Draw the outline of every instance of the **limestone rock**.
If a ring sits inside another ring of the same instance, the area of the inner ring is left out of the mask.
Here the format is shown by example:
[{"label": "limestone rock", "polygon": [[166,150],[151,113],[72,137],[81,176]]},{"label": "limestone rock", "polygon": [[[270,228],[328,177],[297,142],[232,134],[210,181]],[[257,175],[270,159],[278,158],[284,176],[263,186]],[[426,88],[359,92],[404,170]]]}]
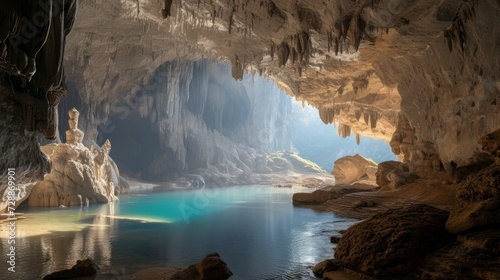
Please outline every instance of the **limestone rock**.
[{"label": "limestone rock", "polygon": [[425,205],[414,205],[407,208],[392,210],[376,215],[349,228],[345,233],[335,249],[334,259],[336,264],[371,275],[379,277],[385,277],[406,276],[418,267],[428,253],[448,243],[452,242],[454,238],[445,230],[444,225],[448,216],[448,212]]},{"label": "limestone rock", "polygon": [[370,176],[373,177],[373,168],[377,166],[376,163],[357,154],[353,156],[347,156],[339,159],[335,161],[334,166],[332,173],[335,177],[336,183],[339,184],[351,184],[355,182],[360,180],[369,179]]},{"label": "limestone rock", "polygon": [[170,278],[170,280],[224,280],[229,278],[233,274],[227,266],[227,265],[220,257],[217,253],[213,253],[208,255],[201,261],[194,265],[190,266],[184,270],[177,273]]},{"label": "limestone rock", "polygon": [[87,277],[94,276],[100,268],[90,259],[86,259],[84,260],[78,260],[76,264],[71,269],[67,269],[62,271],[55,272],[44,277],[43,280],[54,280],[73,279],[77,278],[80,279],[83,277]]},{"label": "limestone rock", "polygon": [[78,112],[74,109],[69,112],[70,118],[69,122],[71,129],[67,131],[67,136],[71,143],[61,144],[51,144],[41,147],[41,150],[51,158],[52,162],[52,171],[34,186],[27,201],[29,206],[34,206],[57,207],[61,205],[68,206],[83,205],[89,203],[102,203],[115,200],[115,185],[112,181],[111,173],[113,168],[109,160],[109,153],[111,149],[111,144],[107,140],[100,149],[93,146],[89,150],[82,144],[83,134],[77,127],[78,123]]},{"label": "limestone rock", "polygon": [[403,163],[395,161],[384,161],[386,162],[379,163],[378,166],[376,176],[376,181],[377,185],[381,187],[383,189],[387,189],[390,183],[390,182],[387,176],[388,174],[402,165]]},{"label": "limestone rock", "polygon": [[457,207],[452,211],[446,224],[446,228],[449,232],[456,233],[464,232],[489,225],[496,224],[500,224],[500,218],[498,214],[500,209],[500,166],[494,165],[468,177],[464,183],[459,188],[456,195]]}]

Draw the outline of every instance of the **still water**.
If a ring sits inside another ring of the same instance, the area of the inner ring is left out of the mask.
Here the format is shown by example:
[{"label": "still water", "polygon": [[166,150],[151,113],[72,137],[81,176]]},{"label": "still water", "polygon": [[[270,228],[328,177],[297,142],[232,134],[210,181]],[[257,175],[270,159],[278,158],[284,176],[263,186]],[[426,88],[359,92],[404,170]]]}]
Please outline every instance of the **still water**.
[{"label": "still water", "polygon": [[[209,253],[217,252],[235,275],[230,279],[315,279],[310,270],[317,262],[332,257],[333,253],[329,238],[332,234],[351,225],[354,221],[339,217],[332,213],[321,213],[305,208],[292,207],[291,194],[300,190],[267,186],[240,186],[236,187],[142,194],[121,197],[120,201],[110,204],[44,210],[22,209],[28,219],[17,221],[16,258],[16,274],[9,274],[8,279],[38,279],[51,272],[71,267],[79,259],[90,257],[102,268],[97,279],[127,279],[136,271],[152,266],[183,267],[197,262]],[[6,228],[2,226],[1,252],[7,252]],[[7,267],[3,260],[0,264],[0,275],[6,275]]]}]

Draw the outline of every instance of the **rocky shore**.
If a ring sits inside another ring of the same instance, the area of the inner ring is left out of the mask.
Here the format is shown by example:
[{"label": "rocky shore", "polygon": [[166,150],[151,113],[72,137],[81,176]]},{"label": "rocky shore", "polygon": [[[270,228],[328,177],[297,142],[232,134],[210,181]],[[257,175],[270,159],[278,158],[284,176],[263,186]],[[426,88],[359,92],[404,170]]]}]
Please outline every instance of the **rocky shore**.
[{"label": "rocky shore", "polygon": [[349,178],[354,183],[330,186],[310,193],[298,193],[293,196],[294,205],[310,207],[323,211],[332,211],[341,215],[363,220],[348,229],[340,236],[331,237],[332,243],[338,243],[334,249],[333,259],[323,261],[313,268],[314,274],[323,279],[484,279],[491,280],[500,278],[500,221],[497,214],[500,207],[500,166],[498,162],[499,130],[480,139],[482,150],[491,156],[486,162],[474,163],[450,175],[439,170],[422,172],[415,168],[410,160],[403,163],[391,162],[378,164],[374,184],[360,183],[366,176],[367,166],[356,157],[346,158],[336,162],[333,173],[340,174],[340,178]]}]

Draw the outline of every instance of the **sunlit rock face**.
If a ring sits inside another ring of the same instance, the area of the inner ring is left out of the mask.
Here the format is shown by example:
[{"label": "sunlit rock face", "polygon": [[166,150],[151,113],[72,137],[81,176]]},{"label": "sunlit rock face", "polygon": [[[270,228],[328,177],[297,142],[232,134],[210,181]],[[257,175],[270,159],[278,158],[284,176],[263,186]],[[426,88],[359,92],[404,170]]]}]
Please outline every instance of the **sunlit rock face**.
[{"label": "sunlit rock face", "polygon": [[[142,84],[130,87],[127,92],[120,91],[121,97],[114,100],[115,91],[100,95],[97,98],[84,90],[71,93],[79,96],[86,137],[99,143],[105,138],[110,138],[115,145],[111,155],[118,163],[123,172],[144,180],[170,180],[189,173],[202,174],[250,174],[266,162],[266,153],[279,150],[289,150],[291,146],[290,122],[291,118],[291,100],[274,86],[272,82],[259,77],[246,76],[243,82],[236,81],[232,78],[230,65],[207,60],[195,62],[174,60],[163,64]],[[68,79],[82,85],[94,83],[83,76],[76,76],[77,71],[68,73]],[[131,84],[125,79],[116,79],[115,83],[116,89],[124,89]],[[214,169],[207,172],[207,168]]]},{"label": "sunlit rock face", "polygon": [[100,149],[92,146],[90,150],[85,147],[82,143],[84,137],[84,133],[78,129],[78,124],[79,112],[74,109],[69,112],[70,117],[69,122],[70,129],[66,133],[67,143],[61,144],[51,144],[41,147],[42,151],[49,156],[52,161],[52,171],[44,177],[44,180],[37,183],[33,188],[27,201],[29,206],[36,206],[51,207],[83,205],[100,202],[107,202],[115,200],[115,184],[111,175],[114,172],[113,167],[109,160],[109,153],[111,149],[111,145],[108,139]]}]

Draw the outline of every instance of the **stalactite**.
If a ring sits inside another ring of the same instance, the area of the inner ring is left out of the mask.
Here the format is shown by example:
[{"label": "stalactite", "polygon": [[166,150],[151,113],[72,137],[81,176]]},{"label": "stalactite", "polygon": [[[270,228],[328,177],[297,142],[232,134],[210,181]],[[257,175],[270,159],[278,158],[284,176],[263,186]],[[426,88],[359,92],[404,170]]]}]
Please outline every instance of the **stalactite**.
[{"label": "stalactite", "polygon": [[335,117],[335,112],[334,108],[322,108],[318,110],[319,112],[320,118],[323,122],[325,124],[330,124],[334,123]]},{"label": "stalactite", "polygon": [[378,113],[375,111],[370,111],[370,124],[371,128],[376,128],[378,120]]},{"label": "stalactite", "polygon": [[351,127],[349,125],[343,124],[339,124],[339,126],[337,130],[337,133],[339,137],[346,138],[350,136],[351,134]]},{"label": "stalactite", "polygon": [[369,123],[370,117],[370,113],[366,111],[364,112],[363,113],[364,121],[367,126]]},{"label": "stalactite", "polygon": [[359,121],[361,116],[362,112],[361,110],[356,110],[355,113],[356,120]]},{"label": "stalactite", "polygon": [[357,145],[360,145],[360,141],[361,137],[360,139],[360,134],[358,133],[356,133],[356,141]]},{"label": "stalactite", "polygon": [[173,0],[165,0],[164,3],[164,8],[161,10],[162,16],[165,19],[171,15],[171,8]]},{"label": "stalactite", "polygon": [[278,62],[280,67],[286,65],[287,62],[289,57],[290,52],[288,44],[286,42],[282,42],[278,47],[277,51],[278,57]]}]

